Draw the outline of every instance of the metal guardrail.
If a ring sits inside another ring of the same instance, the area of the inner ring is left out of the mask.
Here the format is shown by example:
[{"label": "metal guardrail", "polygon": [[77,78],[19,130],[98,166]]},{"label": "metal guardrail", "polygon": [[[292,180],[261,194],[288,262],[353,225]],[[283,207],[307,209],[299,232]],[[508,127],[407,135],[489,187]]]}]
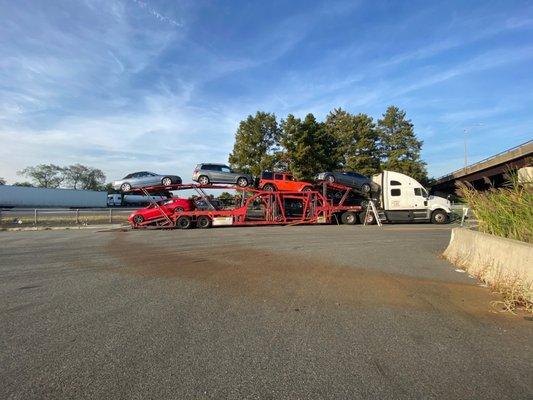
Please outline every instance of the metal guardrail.
[{"label": "metal guardrail", "polygon": [[533,140],[529,140],[519,145],[513,147],[491,156],[477,162],[473,164],[467,165],[466,167],[460,168],[452,172],[437,178],[437,182],[441,181],[441,180],[449,177],[453,177],[456,173],[470,169],[476,166],[484,163],[490,160],[511,152],[514,151],[531,143],[533,143]]},{"label": "metal guardrail", "polygon": [[66,225],[91,225],[107,223],[115,223],[126,222],[129,214],[138,208],[127,208],[129,209],[117,208],[89,209],[26,209],[21,208],[17,209],[0,209],[0,226],[4,228],[10,227],[39,226]]}]

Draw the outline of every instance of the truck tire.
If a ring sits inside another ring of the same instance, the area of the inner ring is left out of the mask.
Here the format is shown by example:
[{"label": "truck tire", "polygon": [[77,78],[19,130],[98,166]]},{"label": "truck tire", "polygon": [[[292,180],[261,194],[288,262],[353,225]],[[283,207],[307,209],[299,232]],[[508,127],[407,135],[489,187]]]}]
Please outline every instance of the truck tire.
[{"label": "truck tire", "polygon": [[365,222],[365,217],[366,219],[366,225],[372,225],[376,224],[376,220],[374,214],[370,212],[369,212],[364,211],[359,213],[359,219],[361,224],[364,224]]},{"label": "truck tire", "polygon": [[341,216],[341,220],[343,224],[352,225],[356,223],[357,221],[357,216],[354,212],[346,211],[348,212],[344,212]]},{"label": "truck tire", "polygon": [[176,222],[176,227],[180,229],[187,229],[191,228],[192,224],[190,217],[186,216],[182,216],[178,218]]},{"label": "truck tire", "polygon": [[443,210],[439,209],[434,211],[433,212],[431,216],[431,222],[434,224],[444,224],[448,222],[448,214]]},{"label": "truck tire", "polygon": [[196,226],[201,229],[205,229],[211,227],[211,220],[209,217],[205,216],[199,216],[196,222]]}]

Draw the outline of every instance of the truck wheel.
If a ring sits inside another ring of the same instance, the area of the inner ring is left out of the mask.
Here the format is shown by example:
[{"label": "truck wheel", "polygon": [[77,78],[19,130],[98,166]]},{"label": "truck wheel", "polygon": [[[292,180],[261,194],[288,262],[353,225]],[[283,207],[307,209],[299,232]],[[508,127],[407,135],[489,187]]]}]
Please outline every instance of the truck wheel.
[{"label": "truck wheel", "polygon": [[172,183],[172,179],[168,177],[164,177],[166,178],[163,178],[161,182],[162,184],[162,185],[166,186],[170,186]]},{"label": "truck wheel", "polygon": [[203,229],[209,228],[211,225],[211,220],[209,217],[205,216],[199,216],[196,223],[198,228]]},{"label": "truck wheel", "polygon": [[263,186],[263,190],[266,191],[275,191],[276,189],[274,185],[270,184],[267,184]]},{"label": "truck wheel", "polygon": [[444,224],[448,222],[448,214],[443,210],[436,210],[432,213],[431,218],[431,222],[434,224]]},{"label": "truck wheel", "polygon": [[237,181],[237,185],[240,187],[244,187],[248,186],[248,179],[244,177],[239,177]]},{"label": "truck wheel", "polygon": [[359,213],[359,219],[361,224],[364,224],[366,220],[366,224],[368,225],[372,225],[376,224],[376,220],[374,214],[370,212],[368,212],[364,211]]},{"label": "truck wheel", "polygon": [[208,185],[210,182],[208,177],[203,175],[198,178],[198,183],[200,183],[202,185]]},{"label": "truck wheel", "polygon": [[131,189],[131,185],[128,183],[123,183],[120,188],[121,188],[121,191],[125,192],[129,192]]},{"label": "truck wheel", "polygon": [[178,227],[180,229],[189,229],[192,225],[191,219],[189,217],[185,216],[182,216],[178,218],[176,222],[176,227]]},{"label": "truck wheel", "polygon": [[357,217],[355,213],[348,211],[346,212],[344,212],[341,216],[341,220],[343,224],[352,225],[356,223],[357,219]]}]

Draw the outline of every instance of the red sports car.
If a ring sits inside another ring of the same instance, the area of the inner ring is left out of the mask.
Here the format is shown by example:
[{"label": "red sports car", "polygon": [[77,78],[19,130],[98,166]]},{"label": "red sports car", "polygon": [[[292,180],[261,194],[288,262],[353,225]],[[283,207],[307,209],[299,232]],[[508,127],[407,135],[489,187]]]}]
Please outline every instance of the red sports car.
[{"label": "red sports car", "polygon": [[171,198],[164,200],[158,201],[159,208],[152,204],[144,208],[135,211],[128,217],[128,221],[135,226],[151,220],[154,220],[162,217],[161,210],[167,215],[169,215],[175,212],[190,211],[195,210],[195,205],[193,201],[181,198]]}]

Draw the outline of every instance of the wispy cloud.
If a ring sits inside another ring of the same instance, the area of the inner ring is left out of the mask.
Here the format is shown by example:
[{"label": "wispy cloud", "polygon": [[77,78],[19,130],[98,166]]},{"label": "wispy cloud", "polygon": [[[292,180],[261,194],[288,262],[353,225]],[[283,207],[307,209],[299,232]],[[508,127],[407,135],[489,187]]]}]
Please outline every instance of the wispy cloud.
[{"label": "wispy cloud", "polygon": [[178,27],[182,26],[182,24],[178,22],[174,19],[167,16],[163,15],[157,11],[146,2],[139,0],[131,0],[141,8],[147,11],[147,12],[158,20],[162,22],[171,24]]}]

